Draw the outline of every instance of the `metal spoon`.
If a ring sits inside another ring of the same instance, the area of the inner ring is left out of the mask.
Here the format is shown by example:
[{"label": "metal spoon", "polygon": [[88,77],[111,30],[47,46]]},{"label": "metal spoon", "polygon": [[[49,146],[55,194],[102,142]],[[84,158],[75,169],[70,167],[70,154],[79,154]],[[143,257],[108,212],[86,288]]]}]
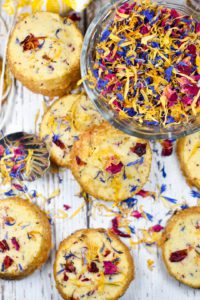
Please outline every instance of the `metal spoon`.
[{"label": "metal spoon", "polygon": [[[8,158],[7,164],[11,163],[11,168],[10,173],[11,177],[16,178],[23,181],[34,181],[38,178],[42,177],[48,169],[50,165],[50,155],[46,147],[45,143],[40,140],[36,135],[30,134],[23,132],[16,132],[5,136],[0,139],[0,148],[1,146],[0,157],[0,175],[1,173],[1,167],[3,162]],[[22,162],[21,167],[16,164]],[[2,156],[1,152],[4,151]],[[14,169],[12,164],[14,164]]]}]

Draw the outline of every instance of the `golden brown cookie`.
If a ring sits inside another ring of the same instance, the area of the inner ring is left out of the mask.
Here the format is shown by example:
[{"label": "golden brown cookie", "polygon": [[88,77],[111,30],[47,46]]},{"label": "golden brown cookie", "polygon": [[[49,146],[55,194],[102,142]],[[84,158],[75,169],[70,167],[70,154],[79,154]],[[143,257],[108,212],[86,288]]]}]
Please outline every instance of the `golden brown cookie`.
[{"label": "golden brown cookie", "polygon": [[63,241],[61,243],[57,252],[54,267],[54,276],[57,288],[62,297],[67,300],[72,299],[89,299],[116,300],[124,294],[134,277],[134,266],[133,259],[127,246],[115,235],[109,231],[102,229],[83,229],[76,232]]},{"label": "golden brown cookie", "polygon": [[44,212],[39,209],[39,207],[27,201],[16,197],[12,197],[4,200],[0,200],[0,278],[5,279],[20,279],[27,276],[43,265],[48,258],[51,247],[51,230],[48,218]]},{"label": "golden brown cookie", "polygon": [[185,176],[187,181],[190,185],[195,186],[200,189],[200,132],[199,132],[192,134],[178,140],[177,145],[177,153],[182,171]]},{"label": "golden brown cookie", "polygon": [[71,90],[72,86],[76,83],[80,76],[80,57],[83,38],[81,33],[73,21],[67,18],[62,18],[57,14],[46,12],[38,12],[24,18],[16,24],[9,41],[7,54],[9,66],[14,76],[33,92],[42,94],[51,97],[64,95]]},{"label": "golden brown cookie", "polygon": [[200,244],[199,240],[200,232],[200,207],[192,207],[176,212],[170,219],[167,224],[163,233],[161,246],[162,248],[162,254],[164,262],[170,275],[177,279],[179,281],[189,286],[196,288],[200,288]]},{"label": "golden brown cookie", "polygon": [[152,158],[150,146],[148,141],[127,135],[120,131],[112,127],[108,123],[104,122],[102,125],[96,126],[88,130],[80,136],[78,141],[75,142],[71,154],[71,163],[70,167],[74,176],[81,186],[83,190],[96,198],[108,201],[122,201],[132,196],[140,190],[148,179],[151,166],[151,158]]},{"label": "golden brown cookie", "polygon": [[64,97],[54,102],[48,110],[43,117],[40,128],[40,135],[41,139],[45,142],[50,152],[51,160],[58,166],[65,167],[69,166],[70,153],[73,145],[76,140],[77,140],[79,135],[94,124],[99,124],[102,122],[102,118],[96,110],[91,102],[86,95],[82,94],[72,94]]}]

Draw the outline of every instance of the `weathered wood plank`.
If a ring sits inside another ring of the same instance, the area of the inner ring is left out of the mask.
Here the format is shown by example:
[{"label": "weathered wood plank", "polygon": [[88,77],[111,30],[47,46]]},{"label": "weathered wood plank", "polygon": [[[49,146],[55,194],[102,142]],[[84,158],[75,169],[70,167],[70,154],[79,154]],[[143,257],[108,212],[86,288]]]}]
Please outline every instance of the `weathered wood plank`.
[{"label": "weathered wood plank", "polygon": [[[0,300],[20,300],[24,299],[33,300],[37,299],[40,300],[57,300],[61,299],[56,290],[52,272],[55,250],[58,246],[61,240],[74,231],[88,226],[95,227],[110,227],[110,218],[101,215],[97,212],[95,216],[93,207],[91,217],[87,217],[87,210],[85,206],[80,213],[72,219],[56,219],[52,227],[53,235],[53,249],[47,264],[41,270],[36,272],[31,276],[21,281],[17,282],[0,281]],[[185,300],[189,298],[196,300],[199,299],[199,292],[179,284],[168,276],[161,261],[159,250],[154,254],[149,254],[143,246],[132,249],[136,267],[136,278],[123,298],[125,300],[142,300],[147,299],[151,300],[158,299],[167,300],[172,297],[178,300]],[[51,204],[43,206],[41,201],[38,202],[45,210],[49,210],[54,216],[64,203],[71,205],[74,212],[80,206],[83,200],[76,196],[80,189],[69,171],[65,170],[61,175],[64,181],[59,186],[57,175],[49,173],[42,179],[32,184],[31,188],[36,189],[44,195],[48,195],[58,187],[60,187],[61,193],[56,199],[52,200]],[[35,132],[34,126],[35,116],[40,108],[42,116],[42,105],[43,97],[30,92],[19,83],[17,83],[15,101],[10,119],[5,129],[5,133],[21,130],[29,132]],[[190,195],[190,190],[180,172],[178,164],[175,155],[169,158],[162,159],[161,164],[165,164],[167,176],[166,181],[162,178],[160,170],[158,170],[158,161],[161,161],[160,157],[155,155],[152,168],[150,179],[144,189],[151,190],[155,190],[157,184],[166,183],[168,188],[168,195],[177,199],[186,199],[190,205],[194,202]],[[83,32],[84,32],[94,16],[104,4],[108,2],[107,0],[97,0],[92,2],[87,11],[83,13],[80,25]],[[167,211],[160,202],[156,203],[150,199],[140,199],[139,204],[144,204],[147,211],[152,213],[158,219]],[[146,262],[148,258],[155,259],[155,268],[152,272],[148,270]],[[174,182],[177,183],[174,189]],[[107,204],[110,208],[112,204]],[[135,221],[135,226],[139,226]]]}]

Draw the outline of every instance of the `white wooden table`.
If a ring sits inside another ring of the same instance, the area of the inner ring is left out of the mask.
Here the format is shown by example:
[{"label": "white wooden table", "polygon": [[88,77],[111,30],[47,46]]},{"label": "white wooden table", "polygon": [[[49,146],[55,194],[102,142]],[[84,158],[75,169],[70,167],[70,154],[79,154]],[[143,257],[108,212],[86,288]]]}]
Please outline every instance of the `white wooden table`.
[{"label": "white wooden table", "polygon": [[[43,178],[30,185],[28,189],[34,189],[46,196],[50,195],[55,189],[60,188],[60,195],[52,200],[50,204],[43,204],[40,198],[37,201],[45,210],[50,212],[52,216],[59,214],[59,209],[63,210],[63,204],[67,204],[72,207],[68,212],[69,217],[64,219],[56,217],[53,222],[52,228],[53,238],[53,247],[50,258],[44,267],[29,277],[20,281],[0,281],[0,300],[20,300],[24,299],[29,300],[57,300],[61,298],[56,290],[52,270],[55,254],[55,250],[63,239],[76,230],[81,228],[94,227],[110,227],[112,217],[107,217],[108,213],[105,210],[99,211],[95,209],[96,201],[89,205],[85,205],[76,216],[70,219],[72,213],[84,203],[84,199],[77,196],[80,189],[69,170],[63,170],[59,173],[63,180],[62,183],[59,183],[58,174],[47,173]],[[195,300],[200,299],[200,291],[185,286],[172,279],[167,273],[161,259],[160,250],[155,248],[153,255],[142,245],[130,250],[134,257],[136,268],[136,278],[122,299],[127,300],[154,300],[158,299],[165,300],[173,299],[180,300],[194,299]],[[154,149],[152,170],[149,181],[145,187],[145,190],[156,191],[161,184],[167,184],[167,189],[164,195],[177,199],[179,204],[185,201],[190,205],[195,204],[198,200],[190,196],[191,190],[186,183],[180,171],[175,153],[169,157],[160,157],[160,143],[152,144],[152,148]],[[41,119],[43,111],[43,97],[30,92],[18,82],[16,82],[16,91],[12,113],[9,121],[4,129],[5,134],[17,131],[35,132],[35,117],[39,110]],[[154,218],[152,223],[141,220],[133,219],[133,224],[136,228],[149,227],[157,223],[159,219],[163,219],[169,210],[161,200],[155,201],[151,198],[142,198],[138,196],[138,206],[144,204],[144,210],[152,214]],[[95,14],[106,0],[96,0],[90,6],[81,16],[80,26],[84,32]],[[147,267],[147,259],[153,259],[155,262],[155,268],[151,272]],[[161,169],[164,165],[166,173],[166,178],[163,178]],[[129,240],[124,241],[129,245]],[[105,204],[110,207],[113,204]]]}]

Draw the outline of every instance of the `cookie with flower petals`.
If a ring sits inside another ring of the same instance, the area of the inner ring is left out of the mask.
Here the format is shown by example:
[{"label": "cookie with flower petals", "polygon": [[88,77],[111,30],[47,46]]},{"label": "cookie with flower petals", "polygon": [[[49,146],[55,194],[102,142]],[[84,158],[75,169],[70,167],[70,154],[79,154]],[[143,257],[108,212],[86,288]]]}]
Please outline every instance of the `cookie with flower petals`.
[{"label": "cookie with flower petals", "polygon": [[5,279],[20,279],[26,277],[44,264],[48,258],[51,247],[51,230],[48,218],[44,212],[39,209],[39,207],[29,202],[29,201],[14,197],[0,201],[0,278]]},{"label": "cookie with flower petals", "polygon": [[195,186],[199,189],[200,189],[200,132],[199,132],[192,134],[178,140],[177,145],[177,153],[182,171],[185,176],[187,181],[190,185]]},{"label": "cookie with flower petals", "polygon": [[100,125],[93,127],[79,137],[79,141],[75,142],[71,155],[71,163],[70,167],[74,176],[81,186],[83,190],[96,198],[108,201],[122,201],[132,196],[140,190],[146,182],[150,172],[152,155],[149,143],[145,140],[127,135],[105,122]]},{"label": "cookie with flower petals", "polygon": [[124,294],[134,277],[134,263],[128,248],[118,237],[109,231],[102,229],[83,229],[76,232],[63,241],[61,243],[57,252],[54,267],[54,277],[56,282],[56,286],[59,292],[64,299],[101,299],[114,300],[119,298]]},{"label": "cookie with flower petals", "polygon": [[95,109],[93,105],[86,95],[82,94],[71,94],[60,99],[53,103],[52,105],[45,114],[42,120],[40,128],[40,136],[44,141],[49,149],[52,161],[57,165],[63,167],[68,167],[69,165],[70,152],[74,143],[78,138],[79,134],[83,132],[87,129],[95,124],[99,124],[103,121],[99,114]]},{"label": "cookie with flower petals", "polygon": [[81,33],[74,22],[68,18],[63,18],[56,14],[48,12],[38,12],[24,18],[17,23],[11,35],[8,46],[8,64],[14,76],[33,92],[52,97],[65,95],[76,83],[80,76],[80,57],[83,38]]},{"label": "cookie with flower petals", "polygon": [[163,259],[167,269],[170,275],[174,277],[179,281],[185,284],[195,288],[200,288],[200,270],[199,266],[200,258],[200,245],[199,241],[200,229],[200,207],[191,207],[180,211],[176,212],[170,219],[167,224],[163,233],[161,246]]}]

